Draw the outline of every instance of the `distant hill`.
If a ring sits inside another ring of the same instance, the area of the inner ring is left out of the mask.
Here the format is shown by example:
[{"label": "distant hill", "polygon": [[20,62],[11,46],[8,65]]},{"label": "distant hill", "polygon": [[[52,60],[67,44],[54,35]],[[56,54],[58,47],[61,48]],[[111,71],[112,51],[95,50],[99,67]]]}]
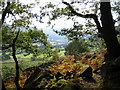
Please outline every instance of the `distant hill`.
[{"label": "distant hill", "polygon": [[[68,41],[66,37],[65,36],[61,36],[54,32],[52,29],[46,28],[47,29],[43,29],[43,32],[48,35],[48,39],[50,42],[54,42],[58,41],[63,43],[68,44]],[[25,31],[25,28],[24,27],[20,27],[21,29],[21,30]],[[29,27],[32,29],[34,27]]]},{"label": "distant hill", "polygon": [[52,42],[57,42],[57,41],[68,44],[68,41],[66,37],[65,36],[61,36],[56,33],[51,29],[43,29],[43,32],[48,35],[48,40]]},{"label": "distant hill", "polygon": [[[68,41],[66,37],[65,36],[61,36],[54,32],[52,29],[46,28],[47,29],[43,29],[43,32],[48,35],[48,41],[51,42],[56,43],[56,45],[62,43],[60,44],[64,44],[61,46],[66,46],[68,43]],[[20,26],[22,27],[17,27],[17,29],[21,29],[23,31],[27,31],[24,27]],[[10,27],[12,26],[6,24],[5,26]],[[33,29],[33,27],[30,27],[30,29]],[[39,30],[39,29],[38,28],[38,30]],[[60,30],[60,29],[59,28],[59,30]]]}]

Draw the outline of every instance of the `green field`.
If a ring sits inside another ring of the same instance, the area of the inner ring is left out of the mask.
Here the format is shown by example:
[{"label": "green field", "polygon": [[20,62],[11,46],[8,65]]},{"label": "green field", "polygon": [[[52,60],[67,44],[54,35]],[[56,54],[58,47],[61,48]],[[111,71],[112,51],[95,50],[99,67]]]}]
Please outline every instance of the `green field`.
[{"label": "green field", "polygon": [[[21,71],[27,68],[42,64],[43,63],[47,62],[52,60],[52,57],[48,58],[44,58],[43,54],[42,54],[38,56],[37,57],[35,60],[33,60],[30,58],[34,55],[31,54],[26,56],[23,55],[25,54],[18,54],[16,55],[18,60],[20,69]],[[15,74],[15,63],[12,57],[13,56],[9,56],[11,57],[11,59],[5,60],[2,61],[2,75],[3,79],[5,79]],[[60,51],[59,53],[59,57],[63,57],[64,56],[64,52],[66,51]]]}]

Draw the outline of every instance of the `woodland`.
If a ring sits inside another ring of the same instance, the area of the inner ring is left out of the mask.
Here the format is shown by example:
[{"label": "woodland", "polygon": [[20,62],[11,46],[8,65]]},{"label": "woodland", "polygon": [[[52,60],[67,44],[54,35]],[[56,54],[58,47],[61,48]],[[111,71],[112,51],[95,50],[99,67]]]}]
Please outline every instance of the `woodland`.
[{"label": "woodland", "polygon": [[[1,34],[0,39],[0,56],[1,60],[0,65],[1,65],[0,69],[1,73],[2,90],[7,90],[12,89],[19,90],[26,89],[31,90],[35,89],[46,90],[75,90],[98,89],[102,90],[111,89],[120,89],[120,28],[120,1],[118,0],[113,1],[107,0],[94,1],[86,0],[82,1],[78,0],[53,0],[55,1],[49,0],[32,0],[28,4],[19,1],[14,2],[7,2],[0,1],[0,7],[2,11],[0,25],[1,30],[0,31]],[[41,27],[45,25],[48,25],[44,27],[48,33],[51,29],[55,33],[57,34],[52,36],[54,37],[49,37],[50,33],[46,34],[44,31],[44,28]],[[69,42],[64,41],[64,39],[58,39],[57,35],[65,37]],[[55,26],[60,26],[59,28]],[[36,5],[37,9],[35,10]]]}]

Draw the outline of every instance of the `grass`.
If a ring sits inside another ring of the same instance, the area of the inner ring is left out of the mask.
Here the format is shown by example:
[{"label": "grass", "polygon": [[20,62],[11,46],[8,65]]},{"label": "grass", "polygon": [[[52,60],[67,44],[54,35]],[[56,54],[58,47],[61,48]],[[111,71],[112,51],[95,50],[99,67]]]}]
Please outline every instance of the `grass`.
[{"label": "grass", "polygon": [[[15,63],[14,62],[12,63],[7,63],[9,64],[5,63],[7,64],[2,64],[2,78],[5,79],[11,76],[15,75],[15,70],[16,72],[15,67]],[[27,68],[41,64],[47,62],[45,61],[41,61],[37,60],[33,61],[29,60],[26,60],[26,62],[23,60],[20,61],[19,59],[19,63],[20,71],[21,71]],[[10,60],[9,59],[9,61],[10,61]],[[29,62],[28,63],[28,61],[29,61]]]},{"label": "grass", "polygon": [[[30,61],[32,56],[32,54],[25,56],[23,55],[25,54],[17,54],[16,56],[19,62],[20,61],[24,60],[26,61]],[[5,63],[14,62],[13,58],[11,57],[13,56],[9,56],[12,58],[7,60],[2,60],[2,63]],[[26,59],[27,60],[25,60],[25,59]]]},{"label": "grass", "polygon": [[[2,64],[2,78],[5,79],[14,75],[15,75],[16,70],[15,69],[15,63],[11,63],[9,64]],[[22,71],[27,68],[41,64],[47,62],[45,61],[40,61],[36,60],[38,61],[25,62],[27,63],[20,61],[19,63],[20,71]]]},{"label": "grass", "polygon": [[59,53],[60,57],[61,57],[65,56],[64,52],[65,54],[65,51],[60,51]]},{"label": "grass", "polygon": [[[31,60],[31,58],[33,55],[32,54],[25,56],[23,55],[25,54],[18,54],[16,55],[19,63],[20,70],[23,70],[27,68],[41,64],[51,60],[51,58],[48,58],[44,59],[44,55],[42,54],[37,57],[38,59],[34,61]],[[2,66],[2,78],[5,79],[11,76],[15,75],[15,70],[16,72],[15,68],[15,64],[13,59],[11,55],[10,57],[12,58],[8,60],[3,60],[2,63],[3,63]],[[64,55],[64,51],[61,51],[59,54],[60,57],[63,57]]]},{"label": "grass", "polygon": [[17,56],[16,54],[17,58],[30,58],[34,55],[32,54],[30,54],[26,56],[23,55],[25,54],[17,54]]}]

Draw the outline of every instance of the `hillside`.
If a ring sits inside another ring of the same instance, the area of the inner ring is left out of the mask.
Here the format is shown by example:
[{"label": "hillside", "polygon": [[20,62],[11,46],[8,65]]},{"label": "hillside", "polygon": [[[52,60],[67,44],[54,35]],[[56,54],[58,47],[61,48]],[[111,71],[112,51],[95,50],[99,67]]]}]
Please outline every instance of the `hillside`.
[{"label": "hillside", "polygon": [[66,37],[65,36],[61,36],[56,33],[51,29],[43,29],[43,31],[47,36],[48,34],[48,40],[52,45],[53,46],[58,48],[66,46],[68,43],[68,41]]},{"label": "hillside", "polygon": [[[58,59],[55,60],[57,61],[52,61],[47,63],[38,65],[30,68],[28,68],[24,70],[20,73],[20,83],[21,87],[26,88],[39,88],[43,90],[46,89],[51,89],[60,90],[61,88],[64,90],[78,90],[84,88],[100,88],[101,86],[102,79],[101,78],[100,71],[98,70],[99,71],[95,71],[104,64],[104,55],[106,51],[106,49],[103,49],[96,53],[92,52],[81,53],[83,54],[78,55],[78,60],[75,60],[74,54],[73,56],[66,56],[62,58]],[[13,80],[14,82],[14,76],[5,80],[5,84],[7,88],[14,88],[15,86]]]}]

